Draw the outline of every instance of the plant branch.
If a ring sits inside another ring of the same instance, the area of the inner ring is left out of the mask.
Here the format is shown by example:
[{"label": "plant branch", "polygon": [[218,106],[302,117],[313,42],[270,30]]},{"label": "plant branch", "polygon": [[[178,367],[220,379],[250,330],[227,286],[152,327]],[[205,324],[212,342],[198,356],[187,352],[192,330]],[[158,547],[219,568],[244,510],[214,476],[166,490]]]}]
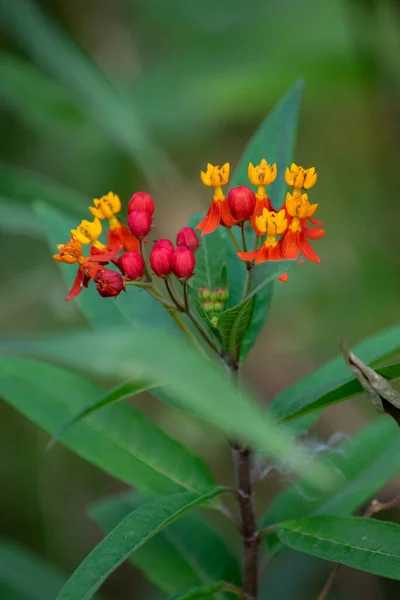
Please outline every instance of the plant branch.
[{"label": "plant branch", "polygon": [[247,252],[247,245],[246,240],[244,227],[244,223],[242,221],[240,224],[242,243],[244,253],[245,252]]},{"label": "plant branch", "polygon": [[237,251],[237,252],[241,252],[242,250],[232,231],[231,227],[226,227],[226,230]]},{"label": "plant branch", "polygon": [[241,518],[241,527],[243,550],[243,592],[244,600],[256,600],[258,591],[258,554],[259,534],[255,519],[253,501],[253,487],[251,478],[252,462],[252,454],[251,450],[232,441],[231,446],[235,465],[239,506]]},{"label": "plant branch", "polygon": [[140,253],[143,259],[144,263],[144,269],[146,277],[148,281],[148,282],[152,282],[152,277],[150,272],[148,269],[145,258],[143,243],[143,240],[139,240]]},{"label": "plant branch", "polygon": [[[381,502],[377,499],[373,499],[365,511],[362,517],[368,518],[372,518],[376,514],[382,511],[389,510],[395,507],[400,504],[400,495],[398,495],[390,501],[385,502]],[[339,563],[337,563],[332,570],[327,579],[320,593],[317,598],[317,600],[326,600],[329,593],[335,584],[337,575],[341,566],[343,566]]]},{"label": "plant branch", "polygon": [[175,295],[169,280],[168,279],[164,279],[165,285],[169,295],[179,311],[184,312],[185,309]]}]

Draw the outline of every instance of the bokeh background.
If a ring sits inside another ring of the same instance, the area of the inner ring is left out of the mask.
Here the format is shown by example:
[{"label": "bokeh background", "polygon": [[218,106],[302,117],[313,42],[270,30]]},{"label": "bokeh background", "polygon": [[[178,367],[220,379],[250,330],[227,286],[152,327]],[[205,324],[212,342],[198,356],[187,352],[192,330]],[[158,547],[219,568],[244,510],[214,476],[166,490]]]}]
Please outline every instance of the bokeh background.
[{"label": "bokeh background", "polygon": [[[76,215],[80,206],[84,217],[91,200],[113,189],[126,204],[134,190],[149,190],[157,201],[157,235],[174,236],[191,214],[207,208],[209,194],[199,181],[199,172],[208,162],[236,164],[250,136],[270,109],[297,79],[304,78],[305,86],[295,159],[298,164],[317,167],[319,178],[311,199],[319,204],[319,218],[326,223],[327,236],[317,243],[322,265],[304,265],[291,275],[288,285],[277,284],[269,322],[249,358],[246,369],[250,382],[265,403],[284,387],[335,355],[342,335],[351,344],[399,320],[399,212],[398,205],[400,145],[400,2],[396,0],[205,0],[196,3],[185,0],[46,0],[0,0],[1,32],[0,77],[0,250],[1,262],[0,327],[3,335],[51,331],[84,323],[74,303],[64,301],[66,290],[33,213],[31,203],[41,199]],[[60,446],[45,454],[46,435],[6,405],[0,402],[0,532],[69,574],[101,536],[85,514],[86,504],[122,486]],[[211,462],[215,474],[229,482],[230,458],[223,438],[203,425],[144,398],[138,404],[170,432]],[[281,581],[272,597],[291,600],[314,597],[326,576],[326,564],[297,556],[281,566]],[[339,432],[346,435],[360,428],[373,414],[364,397],[327,410],[310,440],[319,443]],[[399,584],[343,569],[332,598],[398,599]],[[104,586],[105,599],[162,599],[132,567],[124,566]],[[259,490],[259,511],[283,480],[275,476]],[[392,498],[400,482],[392,482],[381,498]],[[297,582],[295,591],[285,588],[290,582],[289,571]],[[395,511],[386,517],[400,519]]]}]

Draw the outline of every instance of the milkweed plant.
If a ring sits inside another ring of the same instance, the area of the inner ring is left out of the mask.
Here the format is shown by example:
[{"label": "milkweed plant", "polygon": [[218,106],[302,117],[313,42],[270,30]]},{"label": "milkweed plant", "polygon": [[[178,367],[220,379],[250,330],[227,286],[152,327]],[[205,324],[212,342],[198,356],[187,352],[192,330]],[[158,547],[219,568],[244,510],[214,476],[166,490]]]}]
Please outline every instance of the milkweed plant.
[{"label": "milkweed plant", "polygon": [[[318,594],[319,600],[328,597],[342,565],[400,581],[400,525],[371,517],[398,504],[398,497],[380,501],[373,497],[400,469],[399,395],[390,382],[400,376],[400,363],[392,360],[400,346],[400,324],[359,344],[354,353],[343,347],[343,354],[280,393],[265,409],[261,407],[241,377],[242,364],[267,320],[274,285],[291,285],[290,270],[304,269],[304,262],[321,263],[317,241],[325,235],[324,224],[315,218],[320,201],[316,166],[293,163],[294,141],[301,88],[297,85],[281,100],[255,133],[233,173],[228,162],[208,166],[199,173],[209,207],[205,214],[194,215],[172,240],[157,236],[157,197],[137,190],[126,204],[112,191],[94,200],[86,217],[78,224],[49,206],[38,204],[35,209],[44,226],[70,288],[66,299],[76,301],[91,326],[90,330],[16,342],[1,360],[1,392],[5,399],[52,435],[50,446],[59,441],[130,486],[126,493],[102,500],[89,508],[90,516],[106,534],[60,589],[57,600],[83,600],[95,596],[105,579],[128,558],[168,597],[182,600],[192,598],[283,598],[272,575],[277,559],[292,549],[331,562],[332,570]],[[202,418],[222,432],[231,449],[235,486],[218,485],[205,462],[133,407],[119,401],[145,391],[175,409]],[[365,391],[383,415],[372,420],[360,431],[316,455],[300,440],[327,407]],[[257,483],[269,471],[268,464],[292,473],[285,486],[261,512],[255,510]],[[232,535],[226,539],[208,517],[211,510],[228,520]],[[107,393],[89,377],[117,379],[117,386]],[[230,544],[236,535],[238,552]]]}]

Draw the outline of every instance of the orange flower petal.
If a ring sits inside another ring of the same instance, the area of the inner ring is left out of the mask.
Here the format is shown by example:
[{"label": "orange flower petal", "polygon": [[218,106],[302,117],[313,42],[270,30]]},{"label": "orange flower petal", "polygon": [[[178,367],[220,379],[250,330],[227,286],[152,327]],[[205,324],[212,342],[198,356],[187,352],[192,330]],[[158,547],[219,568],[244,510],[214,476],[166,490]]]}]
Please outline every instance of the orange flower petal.
[{"label": "orange flower petal", "polygon": [[289,276],[288,278],[288,273],[284,272],[286,273],[284,273],[278,277],[279,280],[285,283],[287,283]]},{"label": "orange flower petal", "polygon": [[283,256],[288,259],[298,259],[298,243],[297,232],[293,232],[289,229],[288,229],[281,241],[282,251]]},{"label": "orange flower petal", "polygon": [[304,234],[301,232],[299,236],[299,248],[303,255],[309,260],[313,262],[319,263],[321,262],[319,257],[318,256],[315,252],[311,245],[307,240]]}]

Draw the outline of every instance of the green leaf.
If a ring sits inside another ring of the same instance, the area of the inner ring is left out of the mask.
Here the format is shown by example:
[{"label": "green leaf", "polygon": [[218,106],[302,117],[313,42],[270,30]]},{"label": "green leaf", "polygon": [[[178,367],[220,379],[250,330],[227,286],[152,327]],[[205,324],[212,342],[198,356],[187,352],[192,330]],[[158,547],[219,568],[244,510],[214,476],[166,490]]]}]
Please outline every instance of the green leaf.
[{"label": "green leaf", "polygon": [[[204,287],[213,290],[223,287],[224,274],[220,267],[226,262],[227,250],[229,241],[220,227],[212,234],[200,237],[200,244],[196,254],[196,266],[194,275],[192,281],[193,290],[197,292],[199,288]],[[195,228],[204,215],[198,214],[192,216],[189,220],[188,226]]]},{"label": "green leaf", "polygon": [[[15,55],[0,54],[0,79],[2,83],[0,93],[2,98],[12,110],[30,126],[38,127],[42,132],[44,128],[53,130],[55,129],[69,136],[87,136],[88,132],[87,122],[78,105],[71,100],[66,89],[48,78],[30,63]],[[25,101],[29,96],[29,104]]]},{"label": "green leaf", "polygon": [[[101,127],[116,144],[132,156],[145,174],[150,178],[175,175],[176,170],[162,150],[154,143],[154,139],[148,131],[142,115],[138,114],[136,108],[120,90],[114,89],[104,73],[100,71],[92,60],[76,46],[73,40],[58,27],[56,22],[47,17],[39,5],[31,0],[15,0],[10,5],[0,4],[0,15],[5,26],[18,40],[19,46],[24,49],[30,58],[48,72],[68,89],[69,96],[74,99],[81,109],[97,126]],[[152,167],[157,164],[157,173]]]},{"label": "green leaf", "polygon": [[86,196],[33,172],[2,163],[0,166],[0,196],[8,201],[30,204],[38,200],[44,201],[63,208],[69,214],[81,215],[83,209],[87,207],[91,200]]},{"label": "green leaf", "polygon": [[218,319],[218,330],[222,338],[224,348],[231,358],[235,362],[239,359],[241,344],[251,321],[254,307],[254,297],[251,297],[238,306],[230,309],[222,313]]},{"label": "green leaf", "polygon": [[202,495],[191,492],[185,492],[157,498],[135,510],[126,517],[100,542],[77,568],[58,595],[57,600],[85,600],[91,597],[110,574],[134,552],[186,511],[215,497],[227,490],[222,487],[217,487]]},{"label": "green leaf", "polygon": [[[302,82],[297,82],[271,111],[250,140],[242,156],[230,182],[231,187],[242,185],[249,186],[247,173],[249,161],[257,165],[263,157],[271,164],[277,162],[278,175],[275,181],[268,188],[268,193],[276,209],[282,205],[285,197],[286,185],[284,178],[285,169],[293,160],[294,146],[297,127],[299,108],[303,86]],[[252,320],[242,345],[242,359],[254,344],[263,327],[268,315],[272,298],[273,285],[258,289],[254,307]],[[230,287],[231,305],[237,304],[241,301],[246,273],[244,262],[239,260],[236,255],[236,251],[231,243],[228,252],[228,268]],[[267,261],[255,268],[255,276],[260,282],[274,275],[280,267]],[[249,229],[246,233],[246,240],[249,249],[253,248],[255,236],[254,232]],[[239,240],[239,233],[234,231]],[[255,283],[254,288],[259,284]]]},{"label": "green leaf", "polygon": [[230,591],[231,595],[238,597],[241,590],[233,591],[234,588],[226,582],[222,581],[210,585],[197,588],[183,594],[180,594],[171,598],[170,600],[190,600],[194,598],[203,598],[217,592],[224,591]]},{"label": "green leaf", "polygon": [[[400,455],[399,451],[400,433],[396,424],[386,417],[382,417],[373,421],[359,432],[337,446],[333,446],[326,455],[329,462],[340,475],[336,486],[328,492],[314,492],[302,478],[281,492],[273,501],[262,518],[262,527],[288,520],[319,514],[348,515],[355,511],[393,478],[400,470]],[[277,540],[273,533],[264,539],[271,550],[275,548]]]},{"label": "green leaf", "polygon": [[[148,323],[178,334],[178,330],[173,320],[164,307],[144,290],[132,287],[125,293],[119,295],[117,299],[107,298],[102,298],[95,289],[95,285],[91,282],[88,288],[84,290],[75,301],[92,326],[100,328],[117,325],[128,325],[134,328],[145,327]],[[73,220],[54,208],[42,203],[35,203],[35,211],[42,225],[47,237],[50,249],[52,253],[56,251],[56,244],[65,242],[70,235],[70,230],[77,226],[77,221]],[[56,262],[68,286],[68,290],[72,285],[76,274],[76,266]]]},{"label": "green leaf", "polygon": [[318,516],[289,522],[282,524],[278,531],[279,540],[286,546],[320,558],[338,563],[377,575],[393,579],[400,580],[400,525],[393,523],[358,517]]},{"label": "green leaf", "polygon": [[[361,391],[361,387],[347,366],[341,355],[286,389],[277,396],[270,405],[270,409],[277,418],[286,421],[339,402]],[[354,352],[364,363],[369,364],[393,353],[400,345],[400,323],[367,339],[354,347]],[[378,369],[379,373],[384,376],[384,371]]]},{"label": "green leaf", "polygon": [[[164,493],[185,489],[192,490],[204,490],[213,485],[213,480],[207,468],[200,459],[193,455],[179,443],[172,439],[136,409],[119,404],[114,404],[88,416],[65,433],[62,443],[90,462],[123,481],[144,491]],[[104,397],[104,391],[88,380],[64,370],[35,361],[8,357],[0,357],[0,395],[23,414],[52,435],[73,415]]]},{"label": "green leaf", "polygon": [[18,203],[12,202],[0,198],[0,212],[2,216],[0,222],[0,229],[11,234],[22,234],[34,237],[42,237],[43,234],[41,226],[31,208]]},{"label": "green leaf", "polygon": [[247,172],[249,163],[258,164],[263,157],[271,164],[277,163],[278,175],[275,181],[268,188],[268,193],[276,210],[280,207],[284,200],[287,187],[284,178],[285,169],[293,162],[293,157],[298,119],[299,107],[304,84],[299,80],[275,106],[258,128],[246,147],[237,167],[234,172],[230,182],[230,186],[246,185],[251,187],[248,180]]},{"label": "green leaf", "polygon": [[[65,577],[54,567],[46,563],[39,558],[30,553],[14,542],[10,540],[0,539],[0,585],[4,584],[11,593],[14,592],[16,598],[22,598],[25,600],[53,600],[61,589],[65,581]],[[4,600],[9,596],[3,595]]]},{"label": "green leaf", "polygon": [[[218,533],[198,511],[190,511],[159,533],[130,557],[130,561],[138,567],[152,583],[168,594],[176,594],[182,590],[207,584],[220,579],[236,583],[240,582],[240,570],[237,562]],[[113,528],[133,510],[142,504],[145,499],[142,494],[130,493],[104,499],[89,508],[89,516],[107,532]]]},{"label": "green leaf", "polygon": [[149,384],[145,381],[137,380],[132,382],[128,382],[117,387],[103,397],[90,404],[81,410],[65,423],[63,425],[54,435],[48,444],[47,449],[51,449],[61,436],[72,426],[85,417],[100,409],[115,403],[127,397],[150,391],[154,388],[154,385]]},{"label": "green leaf", "polygon": [[[232,435],[258,449],[263,453],[273,455],[284,462],[287,467],[299,472],[305,471],[307,476],[317,487],[329,485],[334,474],[330,469],[316,461],[310,462],[310,454],[296,444],[287,427],[280,427],[268,413],[257,406],[250,394],[242,388],[238,389],[231,383],[222,369],[196,352],[187,341],[150,328],[136,330],[133,342],[131,331],[115,327],[110,330],[47,336],[41,339],[35,338],[29,341],[8,340],[0,345],[0,351],[38,357],[65,365],[103,378],[118,377],[123,380],[130,379],[136,372],[150,382],[163,382],[168,394],[180,406],[206,420],[227,434]],[[65,419],[55,425],[59,427]],[[96,418],[101,412],[91,416]]]}]

